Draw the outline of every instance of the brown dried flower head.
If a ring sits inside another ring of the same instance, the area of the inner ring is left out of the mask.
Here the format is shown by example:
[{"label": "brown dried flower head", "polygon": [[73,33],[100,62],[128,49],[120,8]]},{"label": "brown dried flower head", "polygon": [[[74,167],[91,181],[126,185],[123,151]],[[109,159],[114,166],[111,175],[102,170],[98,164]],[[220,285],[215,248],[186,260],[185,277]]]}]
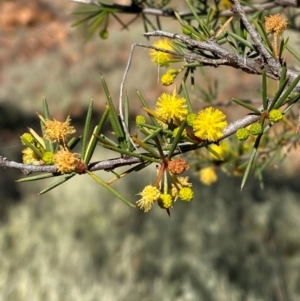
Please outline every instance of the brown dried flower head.
[{"label": "brown dried flower head", "polygon": [[58,169],[59,172],[63,174],[68,173],[74,172],[80,160],[77,158],[77,154],[64,149],[61,149],[53,156],[54,164]]},{"label": "brown dried flower head", "polygon": [[267,32],[269,33],[273,33],[278,36],[280,36],[287,27],[288,25],[287,21],[278,13],[278,14],[267,16],[269,17],[265,17],[265,27]]},{"label": "brown dried flower head", "polygon": [[168,167],[168,171],[176,175],[182,174],[185,171],[189,168],[189,166],[186,161],[182,158],[177,158],[179,159],[174,159],[170,161],[169,160]]},{"label": "brown dried flower head", "polygon": [[70,125],[71,120],[68,116],[65,122],[61,122],[54,119],[55,120],[46,120],[44,126],[45,124],[45,138],[47,138],[53,141],[61,141],[65,142],[67,137],[72,134],[76,132],[75,128],[74,127]]}]

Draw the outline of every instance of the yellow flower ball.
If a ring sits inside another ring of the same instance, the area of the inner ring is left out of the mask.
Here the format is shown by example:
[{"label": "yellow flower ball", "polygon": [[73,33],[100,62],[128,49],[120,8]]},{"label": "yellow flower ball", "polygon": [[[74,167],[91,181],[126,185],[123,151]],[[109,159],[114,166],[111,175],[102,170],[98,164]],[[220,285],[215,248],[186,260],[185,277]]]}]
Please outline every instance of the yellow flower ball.
[{"label": "yellow flower ball", "polygon": [[156,103],[155,112],[164,122],[169,123],[172,121],[175,123],[180,123],[180,121],[182,121],[187,117],[188,113],[186,99],[182,97],[180,97],[177,93],[175,88],[172,94],[164,93],[159,97]]},{"label": "yellow flower ball", "polygon": [[160,195],[161,195],[159,190],[155,187],[151,185],[147,185],[143,190],[142,192],[137,194],[142,196],[142,198],[136,202],[138,207],[144,211],[144,212],[148,212],[152,207],[154,203],[155,202],[159,199]]},{"label": "yellow flower ball", "polygon": [[194,195],[194,194],[193,190],[189,187],[186,187],[182,188],[179,192],[179,197],[182,201],[187,202],[191,201],[193,199]]},{"label": "yellow flower ball", "polygon": [[200,173],[200,181],[205,185],[209,186],[215,182],[217,181],[217,176],[214,168],[212,167],[208,167],[201,169],[199,175]]},{"label": "yellow flower ball", "polygon": [[[167,67],[170,65],[170,59],[174,58],[175,57],[171,54],[160,51],[154,50],[156,49],[151,49],[150,52],[151,60],[157,65]],[[168,39],[162,39],[153,43],[153,46],[163,49],[171,51],[174,51],[172,44],[172,41]]]},{"label": "yellow flower ball", "polygon": [[222,137],[224,129],[227,125],[226,117],[224,113],[217,109],[211,108],[213,107],[209,107],[200,111],[195,119],[193,123],[193,129],[195,136],[203,140],[207,140],[213,142],[218,140]]},{"label": "yellow flower ball", "polygon": [[159,199],[158,202],[159,206],[163,209],[168,209],[172,207],[172,202],[173,204],[172,197],[170,194],[161,194]]}]

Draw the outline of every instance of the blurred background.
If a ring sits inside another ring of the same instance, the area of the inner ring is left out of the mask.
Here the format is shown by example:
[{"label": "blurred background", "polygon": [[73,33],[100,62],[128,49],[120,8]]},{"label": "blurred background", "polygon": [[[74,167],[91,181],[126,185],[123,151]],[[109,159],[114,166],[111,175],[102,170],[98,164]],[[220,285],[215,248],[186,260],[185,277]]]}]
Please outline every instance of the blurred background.
[{"label": "blurred background", "polygon": [[[79,176],[45,195],[38,196],[38,192],[54,180],[47,180],[22,184],[14,182],[23,175],[17,170],[0,169],[0,301],[46,301],[139,300],[206,301],[251,300],[293,301],[300,300],[300,217],[299,156],[296,149],[285,163],[265,175],[265,190],[260,190],[257,179],[251,178],[241,193],[239,178],[229,178],[220,174],[218,182],[209,188],[201,184],[196,173],[190,170],[196,193],[195,199],[190,204],[176,203],[170,217],[157,206],[147,214],[126,206],[86,176]],[[122,30],[118,23],[111,22],[109,39],[101,40],[97,35],[85,44],[86,29],[70,27],[77,19],[71,14],[79,5],[65,1],[36,0],[26,1],[16,0],[2,1],[0,5],[0,155],[20,162],[22,146],[19,137],[29,126],[39,131],[39,124],[36,112],[42,112],[42,99],[46,96],[52,117],[63,121],[69,113],[80,135],[88,103],[94,99],[94,122],[98,120],[105,105],[105,98],[99,75],[105,76],[113,99],[117,103],[121,81],[131,45],[135,42],[148,42],[142,37],[143,27],[139,21],[130,26],[130,31]],[[226,68],[195,74],[196,87],[190,95],[196,108],[201,106],[198,85],[204,90],[219,78],[218,100],[225,101],[233,97],[255,97],[260,85],[260,78]],[[134,58],[125,87],[131,101],[133,116],[141,110],[135,91],[140,90],[151,105],[163,91],[174,90],[157,84],[157,68],[150,62],[147,49],[135,50]],[[137,193],[155,179],[155,167],[150,167],[144,173],[131,175],[113,186],[135,202],[138,198]],[[117,156],[99,149],[93,161]],[[176,31],[176,22],[168,19],[163,28]],[[236,119],[245,112],[227,110],[230,119]],[[113,177],[100,171],[99,176],[105,178]],[[299,50],[298,37],[294,36],[295,46]]]}]

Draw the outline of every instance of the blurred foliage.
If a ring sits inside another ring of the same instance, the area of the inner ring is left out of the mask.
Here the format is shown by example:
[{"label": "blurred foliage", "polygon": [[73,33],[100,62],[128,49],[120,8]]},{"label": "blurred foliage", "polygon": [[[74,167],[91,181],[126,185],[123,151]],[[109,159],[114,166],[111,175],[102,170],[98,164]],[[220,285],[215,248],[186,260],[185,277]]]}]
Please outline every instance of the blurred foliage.
[{"label": "blurred foliage", "polygon": [[[299,284],[300,247],[298,231],[300,224],[299,190],[296,178],[285,179],[282,175],[267,177],[268,187],[262,192],[252,180],[245,191],[238,192],[239,181],[222,177],[217,185],[212,188],[197,187],[197,199],[187,206],[183,203],[179,204],[175,213],[169,218],[157,207],[148,218],[141,212],[108,200],[109,196],[98,191],[90,181],[83,184],[81,179],[74,179],[75,183],[68,182],[64,188],[60,188],[41,198],[27,197],[9,213],[9,223],[2,225],[0,235],[1,260],[0,265],[0,298],[7,301],[48,300],[162,300],[249,300],[296,300],[300,297]],[[124,189],[135,188],[137,181],[133,177],[124,184]]]}]

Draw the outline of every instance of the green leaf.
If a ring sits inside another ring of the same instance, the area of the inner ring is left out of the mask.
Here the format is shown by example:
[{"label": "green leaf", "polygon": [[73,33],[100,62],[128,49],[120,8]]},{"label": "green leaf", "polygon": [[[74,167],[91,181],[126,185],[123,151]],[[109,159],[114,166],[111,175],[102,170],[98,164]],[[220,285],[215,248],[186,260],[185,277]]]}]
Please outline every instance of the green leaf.
[{"label": "green leaf", "polygon": [[31,143],[26,140],[25,138],[21,137],[21,139],[22,143],[26,145],[28,147],[41,159],[42,159],[43,155],[41,151]]},{"label": "green leaf", "polygon": [[[141,102],[143,106],[144,107],[150,109],[147,103],[139,91],[137,91],[137,93],[138,97]],[[160,126],[157,121],[155,117],[150,114],[148,114],[149,117],[152,122],[155,126],[156,128],[160,127]],[[167,141],[166,137],[162,136],[161,137],[159,134],[158,139],[160,139],[161,144],[163,140],[163,142],[167,142]]]},{"label": "green leaf", "polygon": [[278,100],[275,104],[274,107],[276,109],[280,108],[286,100],[290,95],[299,82],[300,78],[300,74],[299,74],[290,85],[283,94]]},{"label": "green leaf", "polygon": [[[86,18],[82,19],[72,24],[71,27],[76,27],[77,26],[87,22],[89,20],[97,16],[97,15],[101,14],[102,10],[101,9],[98,9],[97,11],[93,11],[93,12],[91,12],[91,15],[87,16]],[[73,14],[86,14],[86,12],[78,12]],[[87,13],[90,13],[90,12],[87,12]]]},{"label": "green leaf", "polygon": [[57,181],[50,185],[46,188],[43,190],[39,192],[39,195],[43,194],[57,187],[70,179],[77,174],[75,173],[70,173],[72,174],[64,175],[63,178]]},{"label": "green leaf", "polygon": [[188,25],[187,26],[189,25],[185,24],[181,17],[178,13],[179,12],[174,11],[175,18],[178,20],[181,25],[182,26]]},{"label": "green leaf", "polygon": [[81,141],[82,137],[83,136],[78,136],[80,137],[73,137],[69,140],[67,144],[68,148],[72,150],[73,149],[75,148],[77,144]]},{"label": "green leaf", "polygon": [[123,178],[132,172],[136,172],[140,171],[151,164],[153,162],[143,162],[125,171],[120,174],[118,174],[113,171],[111,171],[112,173],[116,175],[116,177],[106,182],[109,186],[110,185],[120,179]]},{"label": "green leaf", "polygon": [[[45,117],[39,114],[38,115],[38,116],[40,120],[40,124],[42,135],[44,138],[45,136],[45,122],[50,119],[50,115],[48,105],[46,100],[44,97],[43,102],[43,108]],[[43,138],[38,135],[32,128],[31,130],[33,131],[32,134],[37,140],[43,146],[45,150],[54,153],[55,151],[55,144],[51,141],[48,139]]]},{"label": "green leaf", "polygon": [[193,111],[190,99],[189,94],[188,92],[184,81],[182,81],[181,84],[182,89],[184,97],[187,101],[187,106],[189,114],[190,113],[194,112]]},{"label": "green leaf", "polygon": [[87,165],[90,161],[95,150],[97,143],[97,136],[99,136],[101,132],[108,117],[110,108],[109,106],[106,106],[106,108],[99,122],[99,123],[95,128],[92,135],[88,145],[85,153],[85,157],[83,157],[83,162]]},{"label": "green leaf", "polygon": [[105,12],[101,12],[96,19],[92,21],[92,22],[89,26],[89,32],[86,39],[85,38],[85,42],[88,42],[95,33],[98,28],[99,28],[101,24],[104,20],[106,16],[106,14]]},{"label": "green leaf", "polygon": [[136,206],[134,205],[123,196],[120,194],[110,186],[107,184],[101,179],[93,173],[89,171],[86,172],[97,182],[102,186],[112,193],[114,195],[123,202],[131,207],[135,208]]},{"label": "green leaf", "polygon": [[261,111],[254,107],[250,104],[246,103],[241,100],[234,98],[232,98],[232,102],[233,101],[241,106],[246,107],[244,108],[251,110],[249,111],[253,111],[256,114],[261,115]]},{"label": "green leaf", "polygon": [[192,35],[193,37],[193,33],[196,37],[197,38],[199,38],[204,41],[205,40],[211,36],[210,31],[208,27],[205,23],[204,20],[200,19],[198,13],[195,9],[188,0],[187,3],[195,19],[198,23],[200,31],[204,34],[202,34],[195,30],[191,30]]},{"label": "green leaf", "polygon": [[115,147],[116,149],[120,149],[118,144],[113,141],[106,136],[102,134],[99,135],[95,134],[94,135],[96,138],[97,139],[104,144],[107,145]]},{"label": "green leaf", "polygon": [[[160,154],[156,152],[156,150],[148,144],[135,137],[132,137],[133,141],[138,145],[144,149],[151,154],[154,158],[158,159],[161,158]],[[156,139],[156,142],[159,143],[157,140],[159,139]],[[159,145],[156,146],[159,147]],[[156,138],[155,136],[154,139]]]},{"label": "green leaf", "polygon": [[[143,14],[143,19],[145,23],[144,23],[147,29],[148,29],[148,28],[148,24],[152,30],[157,30],[156,26],[152,23],[152,21],[148,18],[146,14]],[[148,30],[145,32],[150,31]]]},{"label": "green leaf", "polygon": [[[256,50],[250,42],[248,42],[247,37],[248,39],[248,33],[242,21],[240,20],[238,23],[238,28],[236,32],[239,34],[237,34],[238,38],[244,39],[238,43],[239,53],[240,54],[244,56],[245,56],[246,48],[248,47],[250,50],[252,46],[253,47],[252,51],[256,51]],[[245,40],[248,43],[250,43],[251,46],[243,44]]]},{"label": "green leaf", "polygon": [[121,121],[117,113],[107,86],[105,81],[103,77],[101,76],[102,85],[108,102],[110,108],[109,113],[109,117],[111,125],[116,136],[119,144],[122,149],[127,149],[127,147],[125,135]]},{"label": "green leaf", "polygon": [[224,158],[209,145],[205,146],[206,149],[217,158],[219,159],[217,160],[224,161]]},{"label": "green leaf", "polygon": [[[95,11],[95,8],[91,8],[93,9],[86,9],[78,11],[76,11],[72,12],[72,15],[81,15],[92,14],[97,12],[98,13],[102,10],[97,8]],[[72,26],[73,28],[73,25]]]},{"label": "green leaf", "polygon": [[282,39],[280,43],[279,52],[279,58],[281,58],[283,53],[286,48],[289,38],[289,36],[286,40]]},{"label": "green leaf", "polygon": [[181,136],[187,124],[186,118],[181,124],[179,129],[176,135],[174,140],[173,141],[167,157],[170,159],[171,159],[173,154],[175,150],[178,145],[179,141],[181,140]]},{"label": "green leaf", "polygon": [[294,49],[289,45],[286,45],[286,49],[300,62],[300,53]]},{"label": "green leaf", "polygon": [[241,190],[242,190],[245,184],[248,177],[253,163],[255,158],[262,135],[258,135],[255,142],[254,146],[251,152],[250,158],[249,160],[244,174],[243,177],[241,185]]},{"label": "green leaf", "polygon": [[286,106],[282,112],[282,114],[286,114],[290,109],[292,109],[293,106],[298,102],[300,98],[300,94],[299,93],[295,95],[291,97],[291,98],[288,103],[287,108]]},{"label": "green leaf", "polygon": [[280,79],[280,85],[283,84],[284,80],[286,79],[286,75],[287,71],[286,63],[284,63],[281,70]]},{"label": "green leaf", "polygon": [[81,159],[82,158],[84,158],[83,161],[85,164],[86,153],[88,140],[90,128],[91,119],[92,115],[93,107],[93,102],[92,100],[89,104],[86,116],[85,124],[84,129],[82,141]]},{"label": "green leaf", "polygon": [[42,174],[30,176],[16,180],[16,182],[24,182],[35,181],[48,178],[54,177],[55,176],[51,173],[44,173]]},{"label": "green leaf", "polygon": [[46,149],[45,143],[46,139],[44,139],[37,134],[32,128],[28,128],[28,130],[33,137],[34,137],[35,141],[39,143],[42,147]]},{"label": "green leaf", "polygon": [[53,143],[48,139],[43,139],[45,148],[45,150],[53,153],[55,152],[55,148],[54,145],[55,147],[54,143]]},{"label": "green leaf", "polygon": [[264,111],[266,111],[268,107],[267,98],[267,80],[266,71],[267,70],[263,69],[262,76],[262,91],[263,107]]},{"label": "green leaf", "polygon": [[131,152],[123,149],[117,148],[113,146],[106,144],[101,143],[101,146],[105,148],[119,153],[125,155],[129,157],[133,157],[138,158],[141,160],[149,161],[155,163],[160,163],[161,161],[161,159],[156,159],[143,154]]},{"label": "green leaf", "polygon": [[253,18],[253,22],[254,24],[256,29],[260,35],[264,43],[264,45],[266,49],[269,53],[269,54],[273,55],[272,46],[269,41],[268,36],[268,34],[266,32],[264,27],[261,22],[254,19]]},{"label": "green leaf", "polygon": [[271,111],[274,107],[276,103],[277,103],[280,96],[288,83],[289,79],[287,78],[283,78],[285,79],[281,81],[278,89],[272,101],[272,102],[269,107],[269,111]]},{"label": "green leaf", "polygon": [[43,101],[43,106],[44,116],[46,120],[50,119],[50,114],[48,104],[46,99],[44,96]]},{"label": "green leaf", "polygon": [[[130,114],[129,107],[129,102],[128,95],[126,95],[124,99],[124,119],[125,125],[127,128],[130,133],[130,125],[129,118]],[[133,146],[130,141],[130,137],[127,135],[126,134],[126,139],[127,149],[133,150]]]},{"label": "green leaf", "polygon": [[152,133],[142,140],[143,143],[149,142],[148,141],[153,139],[154,137],[158,137],[156,136],[164,130],[161,128],[156,128]]},{"label": "green leaf", "polygon": [[248,41],[242,38],[236,34],[231,32],[227,32],[228,34],[229,35],[235,39],[236,40],[243,45],[247,47],[253,51],[255,50],[255,47]]}]

